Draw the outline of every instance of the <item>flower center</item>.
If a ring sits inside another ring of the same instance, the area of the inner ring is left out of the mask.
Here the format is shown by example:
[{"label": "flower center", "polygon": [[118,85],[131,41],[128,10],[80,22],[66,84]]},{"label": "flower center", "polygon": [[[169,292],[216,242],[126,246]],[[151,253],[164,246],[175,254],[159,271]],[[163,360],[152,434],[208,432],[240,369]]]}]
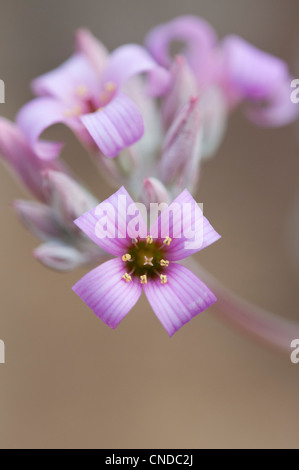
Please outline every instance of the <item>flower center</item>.
[{"label": "flower center", "polygon": [[145,284],[149,281],[147,280],[160,278],[161,283],[166,284],[167,280],[166,270],[169,264],[169,261],[165,259],[165,247],[169,245],[172,239],[168,237],[162,243],[159,241],[154,241],[150,235],[144,240],[133,239],[131,245],[128,249],[127,253],[122,256],[122,260],[124,263],[125,274],[121,277],[127,282],[131,282],[132,277],[138,277],[141,284]]}]

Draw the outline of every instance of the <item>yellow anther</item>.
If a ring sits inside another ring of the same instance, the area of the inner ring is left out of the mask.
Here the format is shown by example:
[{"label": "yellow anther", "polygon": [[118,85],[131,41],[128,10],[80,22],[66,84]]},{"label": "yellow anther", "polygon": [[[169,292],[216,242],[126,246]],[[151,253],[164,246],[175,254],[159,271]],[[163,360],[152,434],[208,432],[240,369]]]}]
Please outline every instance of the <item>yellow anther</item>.
[{"label": "yellow anther", "polygon": [[168,267],[169,263],[169,261],[167,260],[161,259],[160,261],[160,265],[164,267]]},{"label": "yellow anther", "polygon": [[76,94],[81,97],[85,96],[87,92],[87,88],[86,85],[81,85],[76,88]]},{"label": "yellow anther", "polygon": [[67,117],[71,117],[73,114],[73,112],[69,109],[68,109],[64,111],[64,116]]},{"label": "yellow anther", "polygon": [[122,277],[126,282],[130,282],[132,278],[131,277],[128,273],[125,273]]},{"label": "yellow anther", "polygon": [[149,234],[146,238],[147,245],[148,244],[152,244],[153,240],[153,237],[150,235]]},{"label": "yellow anther", "polygon": [[115,91],[116,87],[116,84],[112,82],[107,82],[105,85],[105,90],[109,92],[111,92]]},{"label": "yellow anther", "polygon": [[169,246],[172,240],[170,237],[166,237],[163,242],[163,244],[166,244],[164,245]]},{"label": "yellow anther", "polygon": [[147,284],[147,276],[146,275],[142,275],[141,274],[140,279],[141,284]]},{"label": "yellow anther", "polygon": [[101,107],[100,107],[96,110],[99,111],[101,111],[105,108]]},{"label": "yellow anther", "polygon": [[122,261],[126,262],[127,261],[131,260],[131,255],[130,254],[126,254],[122,256]]},{"label": "yellow anther", "polygon": [[76,105],[73,109],[73,114],[74,116],[78,116],[82,114],[82,108],[78,105]]},{"label": "yellow anther", "polygon": [[167,283],[167,276],[162,274],[160,276],[161,284],[163,284]]}]

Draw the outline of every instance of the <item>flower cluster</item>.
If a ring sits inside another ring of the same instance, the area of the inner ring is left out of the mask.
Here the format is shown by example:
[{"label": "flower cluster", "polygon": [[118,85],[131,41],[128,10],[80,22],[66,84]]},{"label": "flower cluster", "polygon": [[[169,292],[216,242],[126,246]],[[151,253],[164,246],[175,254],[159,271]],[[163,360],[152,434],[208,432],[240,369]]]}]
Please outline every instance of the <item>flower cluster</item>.
[{"label": "flower cluster", "polygon": [[[89,31],[82,29],[76,32],[74,54],[57,68],[33,80],[32,87],[35,98],[21,108],[14,123],[0,117],[0,155],[37,201],[16,201],[14,207],[24,225],[44,243],[35,250],[35,256],[47,266],[64,272],[81,265],[104,261],[112,255],[119,257],[105,262],[89,273],[75,285],[74,289],[105,323],[114,328],[135,304],[143,289],[154,311],[170,335],[216,300],[214,295],[191,271],[175,262],[199,250],[183,250],[182,239],[152,235],[152,227],[145,227],[145,237],[129,238],[126,226],[122,225],[123,239],[100,239],[95,236],[95,208],[99,202],[82,184],[60,158],[63,143],[45,141],[40,137],[46,129],[56,123],[62,123],[70,128],[91,156],[97,167],[115,185],[123,188],[106,200],[113,204],[117,195],[122,194],[132,201],[124,186],[135,199],[149,207],[151,203],[170,203],[174,198],[177,208],[186,200],[195,204],[191,194],[196,191],[201,161],[215,154],[221,142],[229,114],[243,102],[249,119],[261,126],[277,126],[287,124],[298,116],[298,108],[289,100],[291,77],[285,63],[280,59],[261,51],[238,36],[229,36],[219,41],[213,28],[201,18],[185,16],[155,27],[146,37],[144,45],[126,44],[110,53]],[[219,236],[199,211],[198,215],[203,221],[203,248],[217,240]],[[170,53],[172,41],[184,42],[184,49],[172,57]],[[171,203],[168,210],[175,210]]]}]

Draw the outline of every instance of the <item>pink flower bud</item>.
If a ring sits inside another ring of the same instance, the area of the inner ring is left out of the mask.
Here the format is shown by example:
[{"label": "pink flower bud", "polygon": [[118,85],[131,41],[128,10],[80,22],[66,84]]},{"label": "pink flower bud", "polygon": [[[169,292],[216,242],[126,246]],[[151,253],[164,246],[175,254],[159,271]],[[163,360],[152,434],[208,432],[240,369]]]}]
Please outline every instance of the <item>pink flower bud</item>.
[{"label": "pink flower bud", "polygon": [[145,204],[148,209],[151,203],[157,203],[159,204],[163,202],[168,203],[170,200],[170,196],[168,191],[162,183],[157,179],[153,177],[143,179],[142,190],[140,197],[140,201]]},{"label": "pink flower bud", "polygon": [[60,271],[70,271],[76,268],[85,263],[85,256],[81,253],[75,248],[71,246],[58,242],[49,242],[39,246],[34,252],[35,258],[39,260],[42,264],[52,269]]},{"label": "pink flower bud", "polygon": [[186,103],[187,103],[191,96],[197,94],[197,88],[195,78],[186,60],[183,56],[177,56],[170,71],[172,78],[172,87],[163,100],[162,105],[162,117],[164,128],[168,129],[172,123],[178,110]]},{"label": "pink flower bud", "polygon": [[54,171],[47,171],[44,175],[45,190],[47,194],[50,204],[56,213],[62,224],[74,230],[73,220],[94,206],[99,203],[93,196],[76,181],[66,174]]},{"label": "pink flower bud", "polygon": [[198,105],[198,98],[192,97],[189,102],[181,109],[166,135],[163,151],[159,167],[160,171],[159,175],[162,181],[165,185],[174,184],[179,188],[186,188],[191,189],[195,184],[198,174],[198,169],[201,152],[200,144],[201,140],[200,115]]},{"label": "pink flower bud", "polygon": [[13,205],[22,223],[33,235],[42,240],[55,239],[65,237],[66,233],[58,222],[53,209],[44,204],[34,201],[16,200]]}]

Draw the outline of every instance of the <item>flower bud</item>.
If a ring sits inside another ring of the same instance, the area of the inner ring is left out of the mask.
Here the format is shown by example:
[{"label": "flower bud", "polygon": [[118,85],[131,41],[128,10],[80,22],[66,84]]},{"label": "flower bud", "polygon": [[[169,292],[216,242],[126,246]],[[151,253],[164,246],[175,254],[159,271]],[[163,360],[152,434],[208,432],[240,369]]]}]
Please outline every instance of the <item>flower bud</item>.
[{"label": "flower bud", "polygon": [[18,200],[14,202],[13,206],[23,224],[33,235],[42,240],[55,239],[65,237],[66,234],[58,222],[53,209],[41,203],[34,201]]},{"label": "flower bud", "polygon": [[46,171],[44,175],[45,190],[47,194],[49,202],[51,206],[57,214],[62,224],[74,230],[75,228],[73,221],[85,212],[98,204],[98,201],[84,188],[76,181],[66,174],[54,171]]},{"label": "flower bud", "polygon": [[159,204],[163,202],[168,203],[170,200],[170,196],[168,191],[162,183],[157,179],[153,177],[143,179],[142,188],[140,198],[140,202],[144,203],[149,210],[150,203],[157,203]]},{"label": "flower bud", "polygon": [[39,260],[42,264],[52,269],[59,271],[70,271],[76,268],[85,263],[85,256],[72,246],[57,242],[49,242],[39,246],[34,252],[35,258]]},{"label": "flower bud", "polygon": [[191,190],[196,182],[201,151],[200,145],[201,141],[200,115],[198,105],[198,98],[192,97],[189,102],[181,109],[166,135],[165,142],[160,163],[159,173],[162,182],[166,185],[175,185],[177,189],[186,188]]}]

